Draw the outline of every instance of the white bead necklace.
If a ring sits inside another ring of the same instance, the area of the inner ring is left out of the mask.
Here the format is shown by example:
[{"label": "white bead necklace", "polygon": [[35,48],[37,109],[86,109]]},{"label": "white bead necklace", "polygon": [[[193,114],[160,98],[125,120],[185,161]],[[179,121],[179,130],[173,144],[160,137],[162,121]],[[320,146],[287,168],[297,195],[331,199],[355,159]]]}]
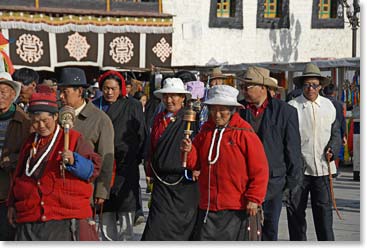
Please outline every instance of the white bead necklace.
[{"label": "white bead necklace", "polygon": [[[28,158],[26,163],[26,167],[25,174],[29,177],[31,176],[40,165],[43,160],[47,155],[49,153],[55,142],[57,137],[60,130],[60,126],[58,125],[57,124],[57,128],[51,141],[49,145],[46,150],[33,167],[31,171],[29,171],[29,165],[32,155],[33,147],[30,151],[30,154]],[[34,142],[37,142],[38,140],[38,134],[36,134],[35,137]]]},{"label": "white bead necklace", "polygon": [[209,152],[208,157],[208,163],[211,165],[216,163],[219,157],[219,153],[220,149],[221,141],[223,133],[224,132],[227,125],[221,129],[219,136],[218,143],[217,141],[216,158],[215,156],[214,160],[211,160],[213,148],[215,141],[216,136],[218,129],[219,128],[216,128],[213,134],[213,135]]}]

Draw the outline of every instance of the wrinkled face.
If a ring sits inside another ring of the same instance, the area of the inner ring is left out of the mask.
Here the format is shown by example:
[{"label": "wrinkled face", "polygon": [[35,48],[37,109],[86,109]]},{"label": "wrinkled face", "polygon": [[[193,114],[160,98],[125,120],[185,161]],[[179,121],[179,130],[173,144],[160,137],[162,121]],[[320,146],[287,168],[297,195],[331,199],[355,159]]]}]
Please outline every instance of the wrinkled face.
[{"label": "wrinkled face", "polygon": [[263,98],[267,94],[266,87],[260,85],[252,84],[242,84],[240,87],[244,96],[245,100],[249,103],[253,103],[256,104],[260,103]]},{"label": "wrinkled face", "polygon": [[39,134],[40,136],[44,137],[48,136],[53,133],[56,127],[57,120],[58,118],[58,114],[52,115],[51,113],[45,112],[36,112],[38,113],[31,114],[31,120],[33,129],[34,127],[35,132]]},{"label": "wrinkled face", "polygon": [[185,95],[184,94],[172,93],[164,93],[162,97],[162,100],[166,107],[166,110],[169,112],[174,113],[181,109],[183,107],[183,103],[185,98]]},{"label": "wrinkled face", "polygon": [[305,98],[313,102],[314,101],[316,100],[322,87],[321,88],[320,81],[317,77],[308,77],[310,78],[305,78],[302,86],[303,88],[303,94]]},{"label": "wrinkled face", "polygon": [[60,87],[60,99],[62,103],[62,105],[67,105],[72,107],[75,108],[79,107],[83,101],[83,88],[81,87],[76,88],[72,87]]},{"label": "wrinkled face", "polygon": [[8,85],[6,84],[0,84],[0,113],[4,113],[8,111],[16,95],[16,93],[14,89]]},{"label": "wrinkled face", "polygon": [[144,108],[147,102],[147,96],[143,95],[140,100],[141,103]]},{"label": "wrinkled face", "polygon": [[222,127],[226,125],[229,122],[232,115],[230,107],[221,105],[209,105],[209,110],[210,116],[217,126]]},{"label": "wrinkled face", "polygon": [[114,79],[107,79],[103,84],[102,90],[103,92],[103,96],[105,100],[106,101],[110,103],[116,102],[120,94],[119,82]]},{"label": "wrinkled face", "polygon": [[29,102],[31,95],[35,92],[36,84],[37,83],[32,82],[31,84],[27,85],[22,84],[19,98],[20,102],[27,103]]}]

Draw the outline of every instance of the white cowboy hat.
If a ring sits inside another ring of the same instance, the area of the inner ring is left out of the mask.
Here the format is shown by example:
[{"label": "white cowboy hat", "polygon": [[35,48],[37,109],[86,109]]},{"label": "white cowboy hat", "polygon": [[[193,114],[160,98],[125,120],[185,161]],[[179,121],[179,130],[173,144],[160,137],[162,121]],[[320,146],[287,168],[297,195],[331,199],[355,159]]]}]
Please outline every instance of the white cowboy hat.
[{"label": "white cowboy hat", "polygon": [[178,78],[169,78],[165,79],[163,84],[164,84],[162,89],[161,89],[154,91],[154,95],[162,100],[163,94],[169,93],[172,93],[185,94],[186,98],[186,100],[189,100],[191,97],[191,92],[185,90],[185,88],[182,80]]},{"label": "white cowboy hat", "polygon": [[208,100],[204,102],[204,104],[209,105],[214,105],[235,106],[239,106],[243,107],[243,105],[237,102],[237,97],[239,93],[239,91],[233,87],[232,87],[228,85],[215,85],[208,90]]},{"label": "white cowboy hat", "polygon": [[0,72],[0,84],[6,84],[13,88],[16,94],[15,99],[14,97],[13,102],[18,98],[21,90],[21,83],[18,82],[13,80],[11,75],[7,72]]}]

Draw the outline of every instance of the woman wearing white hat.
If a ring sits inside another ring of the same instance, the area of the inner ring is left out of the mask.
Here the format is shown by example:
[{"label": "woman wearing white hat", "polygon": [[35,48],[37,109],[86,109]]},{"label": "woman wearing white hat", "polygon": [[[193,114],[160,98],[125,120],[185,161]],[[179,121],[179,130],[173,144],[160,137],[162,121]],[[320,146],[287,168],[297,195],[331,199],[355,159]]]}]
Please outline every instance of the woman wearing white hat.
[{"label": "woman wearing white hat", "polygon": [[203,103],[209,106],[209,119],[202,127],[199,133],[192,142],[188,139],[182,140],[182,151],[189,152],[187,162],[189,169],[201,171],[198,179],[200,191],[199,213],[197,221],[197,230],[194,236],[194,240],[247,240],[249,232],[247,221],[249,216],[255,216],[265,197],[268,179],[268,166],[266,156],[261,142],[249,124],[241,118],[236,111],[236,107],[242,107],[237,101],[238,90],[228,85],[217,85],[208,90],[208,100]]},{"label": "woman wearing white hat", "polygon": [[150,143],[149,160],[147,168],[147,178],[153,178],[154,184],[152,195],[151,205],[142,240],[147,241],[159,240],[164,241],[188,241],[192,235],[197,215],[197,210],[199,199],[199,191],[197,183],[188,177],[182,164],[180,146],[181,140],[184,133],[185,126],[183,106],[185,100],[191,99],[191,93],[185,90],[182,80],[178,78],[167,78],[162,89],[155,91],[154,95],[161,99],[165,106],[165,110],[155,117],[151,133]]}]

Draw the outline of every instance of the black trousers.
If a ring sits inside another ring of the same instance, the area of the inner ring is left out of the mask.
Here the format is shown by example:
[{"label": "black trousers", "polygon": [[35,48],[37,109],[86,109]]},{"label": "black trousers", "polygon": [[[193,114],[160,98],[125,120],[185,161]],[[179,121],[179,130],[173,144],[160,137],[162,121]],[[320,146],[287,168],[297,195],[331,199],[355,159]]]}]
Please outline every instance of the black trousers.
[{"label": "black trousers", "polygon": [[6,202],[1,202],[0,205],[0,240],[3,241],[14,241],[15,237],[15,228],[14,228],[9,224],[7,216],[8,207],[6,206]]},{"label": "black trousers", "polygon": [[307,234],[306,211],[309,194],[311,194],[311,202],[313,218],[315,228],[318,241],[334,241],[335,239],[332,227],[333,223],[332,206],[332,201],[330,191],[330,185],[328,176],[310,176],[304,175],[302,186],[295,192],[291,192],[291,200],[290,204],[287,208],[288,227],[290,239],[292,241],[307,241]]},{"label": "black trousers", "polygon": [[277,241],[278,239],[278,228],[279,220],[282,208],[282,202],[283,192],[278,193],[280,194],[274,196],[273,198],[269,200],[265,200],[262,206],[264,213],[264,224],[262,228],[262,241]]}]

